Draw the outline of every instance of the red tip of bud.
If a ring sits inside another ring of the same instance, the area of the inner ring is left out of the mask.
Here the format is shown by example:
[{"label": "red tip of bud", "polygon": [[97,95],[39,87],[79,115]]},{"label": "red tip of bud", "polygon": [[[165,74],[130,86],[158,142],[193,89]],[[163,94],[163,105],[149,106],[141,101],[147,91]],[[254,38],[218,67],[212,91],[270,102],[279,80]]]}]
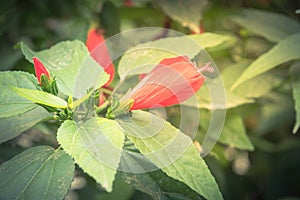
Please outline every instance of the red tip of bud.
[{"label": "red tip of bud", "polygon": [[40,84],[41,84],[41,78],[42,74],[45,74],[50,80],[50,75],[46,68],[45,67],[38,58],[34,57],[33,59],[35,72],[37,78]]}]

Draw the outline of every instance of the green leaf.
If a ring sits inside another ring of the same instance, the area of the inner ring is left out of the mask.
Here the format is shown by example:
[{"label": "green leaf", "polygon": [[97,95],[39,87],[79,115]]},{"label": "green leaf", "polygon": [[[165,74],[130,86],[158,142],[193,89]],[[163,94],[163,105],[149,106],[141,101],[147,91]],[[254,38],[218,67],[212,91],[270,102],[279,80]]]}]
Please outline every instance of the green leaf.
[{"label": "green leaf", "polygon": [[296,21],[289,17],[281,14],[258,10],[252,9],[246,9],[241,12],[241,15],[236,16],[232,17],[233,21],[257,34],[262,36],[271,41],[276,42],[284,39],[290,35],[300,32],[300,24]]},{"label": "green leaf", "polygon": [[282,40],[269,51],[266,53],[262,55],[249,66],[243,73],[237,81],[233,84],[232,89],[236,88],[239,85],[244,82],[277,66],[288,61],[294,60],[300,58],[300,46],[298,45],[300,42],[300,34],[297,34],[290,36]]},{"label": "green leaf", "polygon": [[200,156],[199,151],[194,146],[191,139],[174,127],[168,122],[156,116],[146,112],[140,111],[132,111],[132,117],[128,117],[120,118],[118,121],[126,132],[127,136],[147,159],[148,159],[169,176],[184,183],[192,189],[207,199],[222,199],[222,196],[216,183],[214,178],[211,174],[204,161]]},{"label": "green leaf", "polygon": [[68,120],[64,122],[58,131],[57,139],[66,152],[72,156],[77,164],[88,174],[95,179],[97,183],[99,183],[109,192],[111,191],[114,179],[118,166],[121,154],[124,139],[124,135],[119,126],[115,121],[103,118],[91,118],[91,119],[81,124]]},{"label": "green leaf", "polygon": [[[229,91],[239,96],[251,99],[252,98],[258,98],[263,96],[269,93],[272,89],[277,87],[284,81],[273,73],[265,73],[243,83],[236,88],[232,91]],[[250,64],[252,60],[243,60],[239,62],[225,68],[222,72],[222,77],[225,87],[229,90],[234,83],[247,68]]]},{"label": "green leaf", "polygon": [[296,133],[300,126],[300,77],[300,62],[293,64],[290,70],[290,74],[292,83],[293,91],[293,97],[295,104],[296,118],[296,122],[294,126],[293,133]]},{"label": "green leaf", "polygon": [[20,114],[8,117],[0,118],[0,143],[1,143],[16,137],[24,131],[30,128],[36,124],[50,117],[52,115],[43,108],[38,106],[39,107],[36,107],[31,110],[29,110]]},{"label": "green leaf", "polygon": [[202,17],[203,10],[205,9],[208,4],[208,0],[184,0],[186,1],[178,0],[156,0],[155,2],[161,7],[164,12],[174,20],[175,20],[182,24],[182,26],[187,27],[196,32],[200,32],[200,21]]},{"label": "green leaf", "polygon": [[225,97],[221,96],[217,96],[215,100],[216,101],[212,101],[211,92],[213,91],[208,90],[208,89],[207,85],[203,85],[200,89],[195,95],[195,100],[196,98],[197,103],[191,98],[181,104],[184,105],[193,107],[204,108],[209,110],[218,109],[228,109],[236,107],[241,105],[256,102],[252,99],[247,98],[238,95],[225,88],[224,87],[225,96],[226,100],[220,99]]},{"label": "green leaf", "polygon": [[188,186],[183,183],[171,178],[164,173],[160,170],[155,171],[147,173],[135,173],[137,174],[129,173],[123,173],[124,179],[127,183],[131,185],[135,188],[150,195],[154,199],[158,199],[165,200],[171,199],[192,200],[201,200],[200,196],[195,191],[191,190]]},{"label": "green leaf", "polygon": [[167,38],[140,44],[132,48],[125,52],[121,59],[119,63],[118,72],[121,78],[121,79],[125,79],[126,76],[139,74],[146,73],[150,72],[159,62],[165,58],[175,57],[181,55],[186,55],[191,59],[195,57],[199,52],[205,48],[217,46],[231,39],[230,37],[211,33],[206,33],[199,35],[193,35],[177,37]]},{"label": "green leaf", "polygon": [[0,72],[0,92],[1,90],[0,99],[0,118],[4,117],[8,117],[20,114],[21,113],[26,112],[33,109],[37,107],[37,105],[26,99],[25,99],[14,92],[11,88],[11,86],[16,87],[18,87],[30,89],[36,89],[38,83],[35,77],[29,73],[16,71],[10,72],[6,71],[8,72]]},{"label": "green leaf", "polygon": [[50,74],[56,78],[59,91],[63,93],[68,96],[72,96],[78,98],[82,97],[86,94],[89,89],[94,89],[99,87],[105,84],[109,80],[109,75],[105,73],[103,68],[90,56],[89,52],[84,44],[77,40],[72,41],[67,41],[61,42],[53,46],[49,49],[37,52],[35,52],[30,49],[23,43],[21,43],[21,48],[23,53],[28,61],[32,63],[33,62],[32,58],[36,57],[41,60],[41,61],[50,72]]},{"label": "green leaf", "polygon": [[34,90],[22,88],[12,87],[11,89],[13,90],[19,95],[35,103],[44,105],[56,108],[66,108],[67,106],[67,102],[59,97],[56,96],[52,94],[42,91],[38,90]]},{"label": "green leaf", "polygon": [[[232,109],[226,111],[226,119],[221,133],[219,139],[218,137],[218,142],[222,143],[235,148],[252,151],[254,150],[254,147],[247,134],[246,133],[245,126],[241,116],[233,110]],[[196,137],[199,142],[202,142],[202,137],[207,130],[211,120],[211,114],[209,111],[205,110],[201,110],[201,114],[200,125],[201,131],[197,134],[202,134]]]},{"label": "green leaf", "polygon": [[72,159],[64,151],[58,150],[54,150],[53,148],[46,146],[37,146],[29,149],[11,159],[0,166],[0,199],[29,199],[33,200],[48,199],[63,199],[67,193],[72,181],[75,167]]},{"label": "green leaf", "polygon": [[254,147],[248,136],[246,132],[245,126],[242,118],[239,114],[231,110],[227,110],[225,123],[221,134],[219,140],[222,143],[238,149],[253,151]]}]

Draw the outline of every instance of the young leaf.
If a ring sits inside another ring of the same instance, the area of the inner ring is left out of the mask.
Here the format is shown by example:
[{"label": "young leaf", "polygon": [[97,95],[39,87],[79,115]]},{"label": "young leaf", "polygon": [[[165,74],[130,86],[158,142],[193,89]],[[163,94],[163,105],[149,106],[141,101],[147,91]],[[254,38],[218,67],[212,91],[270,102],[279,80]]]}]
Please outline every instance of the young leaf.
[{"label": "young leaf", "polygon": [[58,131],[57,139],[66,152],[72,156],[77,164],[88,174],[95,179],[97,183],[98,183],[109,192],[112,190],[112,186],[119,163],[124,139],[124,135],[119,126],[115,121],[103,118],[93,118],[81,124],[69,120],[64,122]]},{"label": "young leaf", "polygon": [[3,117],[9,117],[20,114],[21,113],[29,111],[37,107],[37,105],[30,101],[20,96],[14,92],[11,88],[11,86],[13,87],[17,87],[31,89],[36,89],[36,87],[38,83],[35,77],[29,73],[16,71],[12,71],[8,72],[9,71],[5,72],[0,72],[0,92],[1,90],[0,97],[0,118]]},{"label": "young leaf", "polygon": [[296,122],[293,131],[293,133],[296,133],[300,126],[300,77],[300,63],[298,62],[293,65],[290,70],[290,74],[292,79],[293,93],[293,97],[295,104],[296,118]]},{"label": "young leaf", "polygon": [[24,131],[30,128],[36,124],[50,117],[52,115],[43,108],[39,106],[38,106],[30,110],[29,110],[20,114],[8,117],[6,117],[0,118],[0,143],[4,142],[16,137]]},{"label": "young leaf", "polygon": [[300,24],[296,21],[291,18],[281,14],[258,10],[252,9],[245,9],[239,15],[231,17],[233,21],[257,34],[262,36],[269,40],[274,42],[278,42],[284,39],[290,35],[300,32]]},{"label": "young leaf", "polygon": [[299,59],[300,57],[299,50],[300,52],[300,46],[298,45],[300,42],[300,34],[297,34],[290,36],[282,40],[269,51],[266,53],[262,55],[256,60],[245,70],[237,81],[233,84],[232,89],[236,88],[239,85],[244,82],[277,66],[288,61]]},{"label": "young leaf", "polygon": [[141,44],[134,47],[125,52],[120,61],[118,69],[118,72],[121,78],[121,79],[125,79],[126,76],[139,74],[146,73],[150,72],[159,62],[165,58],[175,57],[179,55],[186,55],[191,59],[201,51],[205,48],[216,46],[221,44],[231,39],[230,37],[211,33],[205,33],[200,35],[192,35],[188,36],[174,37],[166,38]]},{"label": "young leaf", "polygon": [[105,73],[103,68],[90,56],[89,52],[84,44],[81,41],[75,40],[73,41],[67,41],[59,43],[55,45],[49,49],[37,52],[35,52],[30,49],[23,43],[21,43],[21,48],[23,53],[28,61],[31,62],[33,57],[37,57],[49,70],[51,75],[56,78],[58,86],[59,91],[63,93],[68,96],[72,96],[78,98],[82,97],[86,94],[89,89],[93,88],[97,88],[105,84],[109,80],[109,75]]},{"label": "young leaf", "polygon": [[48,199],[63,199],[67,193],[72,181],[75,167],[72,158],[63,151],[59,150],[55,150],[51,147],[47,146],[37,146],[29,149],[2,164],[0,167],[0,199],[29,199],[33,200]]},{"label": "young leaf", "polygon": [[202,17],[203,11],[208,4],[208,0],[187,0],[183,1],[179,0],[156,0],[156,2],[163,10],[166,14],[183,25],[183,26],[188,27],[195,32],[200,32],[200,21]]},{"label": "young leaf", "polygon": [[146,112],[140,111],[132,111],[132,117],[128,117],[120,118],[118,121],[125,131],[128,137],[140,151],[143,155],[169,176],[175,179],[183,182],[192,189],[207,199],[223,199],[218,187],[213,176],[211,174],[204,161],[200,156],[199,151],[194,146],[191,139],[166,121],[156,116]]},{"label": "young leaf", "polygon": [[38,90],[34,90],[22,88],[12,87],[11,89],[13,90],[19,95],[35,103],[44,105],[56,108],[66,108],[67,106],[67,102],[64,100],[52,94],[42,91]]}]

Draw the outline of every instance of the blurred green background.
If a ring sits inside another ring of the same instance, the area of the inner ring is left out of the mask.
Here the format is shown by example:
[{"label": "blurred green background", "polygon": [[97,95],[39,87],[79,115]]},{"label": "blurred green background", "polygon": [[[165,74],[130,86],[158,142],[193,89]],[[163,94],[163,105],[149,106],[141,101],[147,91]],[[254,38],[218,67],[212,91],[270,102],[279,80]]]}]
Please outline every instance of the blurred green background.
[{"label": "blurred green background", "polygon": [[[212,153],[205,157],[206,162],[217,180],[225,199],[300,199],[300,186],[298,182],[300,178],[300,142],[299,133],[292,134],[295,118],[291,89],[286,84],[289,62],[274,71],[283,81],[271,92],[260,98],[256,99],[255,103],[237,107],[233,111],[241,114],[246,131],[255,148],[255,151],[248,151],[222,144],[216,145]],[[0,2],[0,70],[21,70],[33,72],[33,66],[25,60],[21,52],[17,47],[18,42],[24,41],[35,50],[48,48],[60,41],[77,39],[85,41],[87,30],[94,25],[100,26],[106,30],[106,38],[119,32],[138,27],[147,27],[152,26],[170,28],[188,34],[192,32],[191,27],[184,27],[180,20],[176,20],[176,12],[182,18],[180,7],[169,13],[164,4],[166,2],[172,5],[172,1],[165,1],[138,0],[130,1],[116,0],[110,1],[88,0],[83,1],[77,0],[40,0],[13,0]],[[199,25],[206,32],[210,32],[230,35],[236,37],[236,43],[228,48],[208,51],[220,69],[224,69],[228,66],[243,59],[255,59],[273,46],[274,42],[257,35],[233,21],[231,17],[240,11],[247,8],[253,8],[280,14],[299,22],[300,14],[296,14],[296,10],[300,8],[300,1],[284,0],[211,0],[199,7]],[[149,195],[134,189],[123,181],[118,173],[114,191],[107,195],[93,180],[78,169],[68,199],[152,199]],[[39,144],[47,144],[56,145],[55,136],[57,125],[50,122],[38,125],[29,130],[18,138],[0,145],[0,163],[19,153],[24,149]],[[193,0],[181,2],[193,7],[193,3],[200,3],[205,1]],[[170,118],[171,122],[176,123],[176,119]],[[176,112],[171,108],[169,113]],[[255,91],[247,91],[251,93]]]}]

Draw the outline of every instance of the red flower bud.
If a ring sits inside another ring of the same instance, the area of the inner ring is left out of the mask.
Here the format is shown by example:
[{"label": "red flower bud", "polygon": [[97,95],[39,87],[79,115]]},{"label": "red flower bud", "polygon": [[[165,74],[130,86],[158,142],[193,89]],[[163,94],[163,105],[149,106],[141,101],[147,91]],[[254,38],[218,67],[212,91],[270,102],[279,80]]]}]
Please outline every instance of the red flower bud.
[{"label": "red flower bud", "polygon": [[120,100],[121,101],[128,99],[132,99],[134,102],[130,110],[143,109],[158,107],[163,107],[172,105],[180,103],[184,101],[194,95],[200,88],[204,84],[205,78],[199,71],[191,61],[185,56],[179,56],[179,57],[163,59],[154,69],[143,78],[139,84]]},{"label": "red flower bud", "polygon": [[42,74],[45,74],[50,80],[50,75],[46,68],[45,67],[38,58],[35,57],[33,58],[35,73],[39,83],[41,84],[41,78]]},{"label": "red flower bud", "polygon": [[100,30],[95,29],[91,29],[88,33],[86,44],[87,47],[90,52],[90,54],[104,69],[110,76],[110,77],[109,81],[105,84],[105,86],[109,85],[112,81],[114,77],[115,71],[114,69],[114,65],[109,54],[109,52],[107,47],[105,43],[105,39],[103,35]]}]

